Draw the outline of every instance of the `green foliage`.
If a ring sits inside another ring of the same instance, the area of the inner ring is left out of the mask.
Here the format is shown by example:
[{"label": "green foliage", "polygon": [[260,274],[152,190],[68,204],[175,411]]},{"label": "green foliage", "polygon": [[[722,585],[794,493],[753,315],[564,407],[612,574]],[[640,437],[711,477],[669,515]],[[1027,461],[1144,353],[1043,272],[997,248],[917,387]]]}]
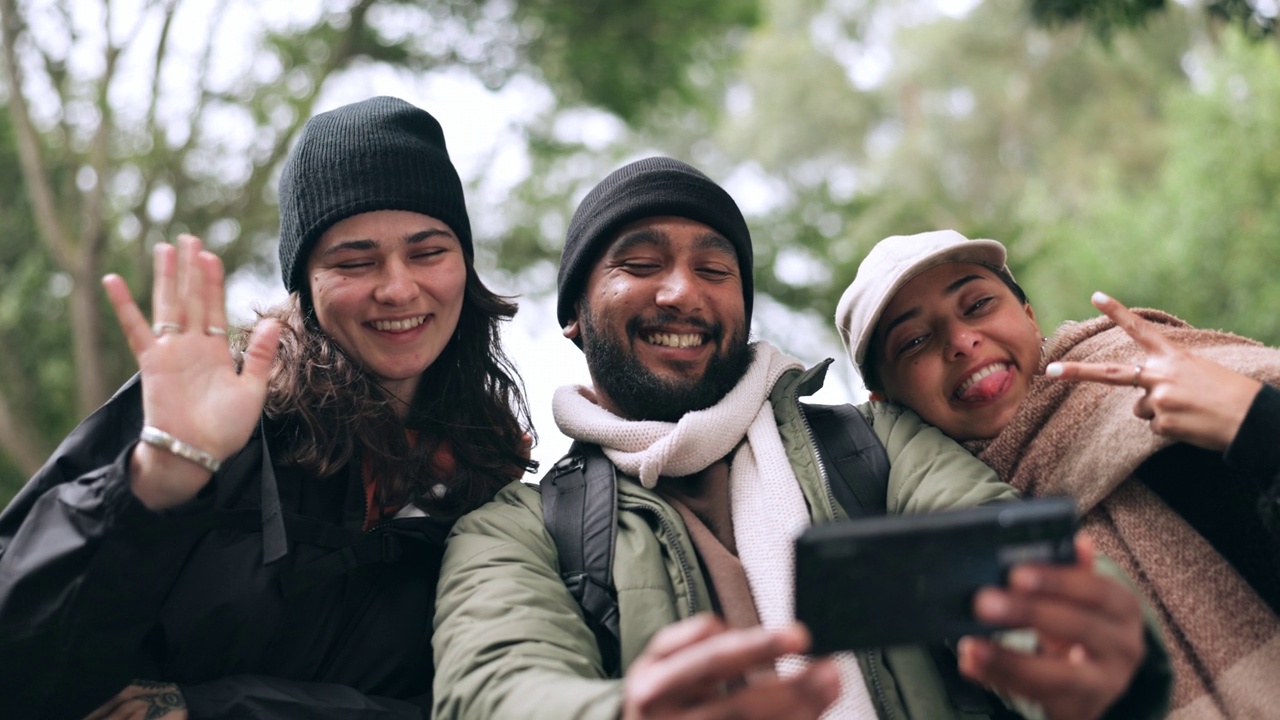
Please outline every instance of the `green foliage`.
[{"label": "green foliage", "polygon": [[[1148,31],[1126,35],[1106,45],[1078,30],[1051,33],[1031,25],[1014,1],[989,0],[961,19],[944,18],[904,28],[894,37],[895,62],[880,83],[859,89],[827,58],[825,64],[806,57],[824,55],[820,47],[778,53],[777,47],[803,48],[810,40],[807,30],[780,38],[754,38],[747,44],[743,79],[762,108],[728,120],[725,145],[744,161],[759,161],[785,188],[776,207],[756,223],[758,287],[794,307],[831,311],[869,247],[884,237],[946,227],[1007,243],[1015,272],[1033,268],[1055,242],[1056,225],[1096,199],[1094,189],[1108,171],[1127,179],[1144,178],[1159,167],[1165,150],[1160,101],[1162,89],[1185,82],[1180,62],[1192,34],[1181,14],[1161,16]],[[777,107],[766,100],[775,95],[784,99]]]},{"label": "green foliage", "polygon": [[[818,12],[831,28],[832,7],[803,7],[777,0],[765,3],[761,21],[743,41],[740,65],[725,80],[727,104],[717,112],[667,113],[661,124],[635,123],[603,148],[564,140],[555,133],[556,113],[533,126],[534,170],[504,209],[513,225],[498,262],[513,272],[531,266],[529,290],[549,287],[564,228],[577,199],[609,170],[638,155],[664,152],[690,159],[716,178],[731,179],[741,171],[754,178],[756,208],[747,203],[756,247],[756,289],[791,308],[827,318],[869,247],[884,236],[947,227],[1005,242],[1015,274],[1031,294],[1046,331],[1062,320],[1093,316],[1088,294],[1101,288],[1135,304],[1165,307],[1197,323],[1235,329],[1276,343],[1269,306],[1279,285],[1266,281],[1280,271],[1273,231],[1280,225],[1268,200],[1276,197],[1274,144],[1280,133],[1273,116],[1280,103],[1270,91],[1275,47],[1242,42],[1229,30],[1216,45],[1195,13],[1173,6],[1104,40],[1084,27],[1040,28],[1025,11],[1022,0],[987,0],[964,17],[903,24],[891,40],[894,62],[883,79],[855,84],[848,57],[871,53],[872,42],[850,34],[876,25],[865,16],[849,16],[833,37],[817,38]],[[1193,83],[1186,70],[1204,65]],[[1251,99],[1232,102],[1231,91]]]},{"label": "green foliage", "polygon": [[733,36],[756,22],[758,3],[753,0],[632,0],[618,4],[599,0],[525,0],[517,5],[516,18],[523,24],[530,38],[527,50],[564,105],[587,103],[607,110],[628,121],[646,120],[654,108],[718,100],[706,92],[717,68],[733,57]]},{"label": "green foliage", "polygon": [[[0,243],[0,338],[5,339],[5,350],[0,353],[0,376],[26,380],[12,383],[13,390],[21,395],[9,401],[12,406],[23,409],[20,421],[29,426],[60,429],[60,417],[68,411],[68,385],[40,397],[36,385],[30,381],[45,368],[71,355],[65,336],[44,331],[49,323],[65,322],[63,298],[51,297],[47,291],[53,266],[35,237],[29,206],[18,173],[0,173],[0,237],[7,240]],[[0,503],[5,502],[25,482],[26,474],[16,463],[8,462],[0,452]],[[0,116],[0,167],[17,167],[11,120],[7,113]],[[31,448],[37,456],[45,454],[52,445]],[[27,442],[44,440],[41,434],[33,433]]]},{"label": "green foliage", "polygon": [[1280,195],[1280,53],[1272,46],[1247,43],[1239,32],[1229,31],[1195,83],[1169,89],[1166,97],[1168,154],[1157,173],[1147,183],[1125,183],[1117,173],[1100,185],[1088,211],[1064,223],[1062,248],[1054,254],[1051,272],[1078,286],[1078,305],[1083,305],[1088,289],[1105,289],[1129,304],[1164,308],[1197,325],[1227,329],[1274,344],[1280,344],[1280,319],[1273,309],[1280,306],[1280,206],[1275,201]]},{"label": "green foliage", "polygon": [[[1079,23],[1086,25],[1102,37],[1109,38],[1114,34],[1142,27],[1154,16],[1169,9],[1166,0],[1027,0],[1031,15],[1037,22],[1051,27]],[[1202,5],[1207,15],[1235,27],[1250,37],[1259,38],[1276,35],[1278,18],[1273,3],[1255,0],[1203,0]]]},{"label": "green foliage", "polygon": [[1101,34],[1107,36],[1118,29],[1127,29],[1144,24],[1150,14],[1165,10],[1166,0],[1029,0],[1032,17],[1038,22],[1049,26],[1082,22],[1092,27]]},{"label": "green foliage", "polygon": [[[728,184],[748,212],[756,247],[757,291],[797,310],[827,318],[869,247],[885,236],[945,227],[1006,242],[1015,274],[1033,297],[1042,326],[1093,315],[1087,296],[1100,288],[1131,304],[1163,307],[1199,325],[1223,327],[1280,344],[1280,203],[1280,45],[1248,40],[1276,34],[1258,2],[1210,0],[1201,5],[1145,0],[986,0],[962,18],[941,16],[932,0],[640,0],[623,4],[586,0],[361,0],[328,4],[305,26],[252,26],[254,69],[215,86],[203,81],[211,59],[185,56],[194,79],[147,113],[132,100],[101,113],[99,78],[67,61],[77,39],[68,34],[25,67],[57,110],[40,125],[44,165],[62,218],[75,234],[87,219],[82,167],[91,165],[93,118],[109,120],[101,269],[122,273],[146,306],[151,246],[186,230],[212,241],[229,268],[269,265],[278,220],[272,186],[275,169],[325,87],[376,67],[414,76],[439,69],[463,70],[495,89],[514,77],[542,80],[555,97],[549,109],[518,121],[528,148],[529,176],[496,203],[477,256],[523,293],[549,293],[569,216],[586,190],[628,159],[661,153],[683,158]],[[14,408],[41,458],[80,419],[68,273],[38,231],[23,174],[16,171],[0,175],[0,344],[0,398]],[[134,369],[104,302],[101,370],[115,386]],[[25,479],[30,463],[6,451],[0,454],[0,503]],[[0,167],[18,168],[17,141],[7,108],[0,115]],[[146,89],[151,77],[117,77],[117,85]],[[157,64],[176,63],[173,48]]]},{"label": "green foliage", "polygon": [[859,161],[865,157],[864,148],[852,141],[866,136],[883,113],[885,98],[851,88],[846,70],[826,49],[816,45],[807,23],[790,17],[795,8],[786,3],[774,2],[766,23],[748,38],[744,46],[738,84],[733,87],[740,107],[730,107],[716,138],[728,154],[758,163],[767,171],[787,175],[799,162],[817,161],[827,165]]},{"label": "green foliage", "polygon": [[[124,275],[144,309],[148,303],[150,247],[185,231],[203,235],[218,249],[230,272],[256,258],[279,223],[265,185],[328,77],[358,59],[405,58],[411,51],[375,41],[363,18],[372,0],[320,13],[320,21],[308,28],[250,28],[261,36],[256,70],[228,81],[216,80],[212,39],[225,19],[226,4],[204,5],[209,29],[206,49],[171,37],[175,16],[203,11],[198,3],[146,4],[129,22],[113,24],[110,35],[82,16],[51,24],[49,3],[4,1],[3,78],[20,78],[21,86],[6,81],[0,136],[0,166],[13,169],[0,182],[0,344],[19,349],[0,358],[0,444],[7,459],[0,471],[0,500],[20,478],[8,475],[10,467],[28,475],[75,423],[136,369],[96,280],[106,270]],[[39,156],[34,162],[20,162],[22,149]],[[186,73],[186,82],[165,81],[173,73]],[[189,117],[173,117],[174,107],[190,109]],[[36,202],[42,189],[49,203]],[[111,92],[125,85],[130,93]]]},{"label": "green foliage", "polygon": [[[88,20],[49,24],[59,11],[52,0],[0,0],[0,13],[16,16],[10,25],[24,85],[0,93],[0,167],[16,169],[0,179],[0,344],[20,350],[0,356],[0,403],[13,410],[26,437],[0,432],[0,504],[75,423],[135,369],[97,284],[67,280],[111,271],[123,274],[143,309],[149,304],[150,248],[185,231],[200,235],[221,255],[229,275],[241,267],[269,268],[278,221],[274,192],[274,173],[303,122],[314,113],[318,97],[336,79],[377,69],[419,74],[445,68],[462,69],[495,89],[516,75],[545,78],[562,95],[560,107],[603,107],[627,121],[662,118],[669,108],[715,104],[714,83],[735,52],[732,37],[755,22],[755,3],[748,0],[650,0],[607,7],[594,0],[509,2],[456,0],[318,0],[314,22],[270,20],[250,3],[150,3],[120,14],[109,39]],[[52,215],[66,227],[61,241],[50,237],[29,201],[32,181],[20,168],[7,100],[19,91],[38,98],[43,113],[37,140],[54,207]],[[514,231],[503,252],[482,254],[522,271],[554,253],[538,233]],[[229,19],[228,6],[236,5],[251,58],[235,57],[212,45]],[[206,34],[195,41],[169,35],[177,16],[203,12]],[[79,327],[71,311],[76,297],[89,293],[105,330]],[[73,352],[74,339],[89,337],[95,353],[88,361]],[[219,78],[220,65],[245,61],[243,73]],[[547,214],[540,195],[527,207],[536,220]],[[93,379],[101,378],[102,393],[85,390],[86,365]],[[89,167],[97,168],[98,183],[83,182]]]},{"label": "green foliage", "polygon": [[1266,4],[1254,0],[1207,0],[1205,9],[1214,18],[1234,25],[1248,37],[1256,39],[1264,37],[1276,37],[1280,20],[1274,3]]}]

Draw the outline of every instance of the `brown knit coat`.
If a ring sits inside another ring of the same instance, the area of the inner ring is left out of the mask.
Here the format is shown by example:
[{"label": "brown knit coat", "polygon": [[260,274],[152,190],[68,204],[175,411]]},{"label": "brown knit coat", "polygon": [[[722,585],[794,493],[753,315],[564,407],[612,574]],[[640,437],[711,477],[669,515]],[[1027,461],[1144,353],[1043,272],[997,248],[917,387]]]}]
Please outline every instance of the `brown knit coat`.
[{"label": "brown knit coat", "polygon": [[[1027,495],[1070,495],[1078,500],[1085,528],[1100,548],[1132,577],[1161,619],[1176,676],[1171,718],[1249,718],[1280,717],[1280,621],[1229,564],[1193,529],[1132,474],[1143,462],[1171,442],[1155,434],[1132,411],[1141,390],[1100,384],[1051,381],[1039,373],[1010,424],[995,438],[970,447],[1007,482]],[[1228,333],[1195,329],[1164,312],[1143,310],[1140,315],[1163,326],[1164,334],[1178,344],[1220,364],[1273,385],[1280,385],[1280,351]],[[1067,323],[1047,342],[1045,364],[1058,360],[1139,364],[1145,359],[1139,346],[1104,316],[1083,323]],[[1210,485],[1219,479],[1205,476],[1202,481]],[[1204,495],[1211,502],[1211,487]]]}]

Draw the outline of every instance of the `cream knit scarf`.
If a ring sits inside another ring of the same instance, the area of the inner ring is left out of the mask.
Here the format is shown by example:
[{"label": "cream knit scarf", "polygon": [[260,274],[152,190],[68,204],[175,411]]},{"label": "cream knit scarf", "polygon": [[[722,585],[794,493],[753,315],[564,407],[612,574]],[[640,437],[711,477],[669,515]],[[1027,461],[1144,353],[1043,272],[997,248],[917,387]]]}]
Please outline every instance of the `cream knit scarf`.
[{"label": "cream knit scarf", "polygon": [[[804,368],[802,364],[764,341],[756,345],[756,358],[738,384],[715,406],[685,414],[678,422],[628,421],[598,406],[593,389],[582,386],[562,386],[554,394],[553,411],[558,427],[570,438],[598,445],[619,470],[638,479],[645,488],[654,488],[660,476],[677,478],[698,473],[720,459],[730,456],[731,514],[738,551],[762,625],[773,630],[794,620],[794,538],[811,523],[807,506],[781,442],[769,397],[774,384],[787,370]],[[854,656],[843,652],[836,656],[844,692],[823,718],[876,718],[876,714]],[[778,660],[775,668],[782,677],[802,671],[808,661],[798,656],[786,656]]]}]

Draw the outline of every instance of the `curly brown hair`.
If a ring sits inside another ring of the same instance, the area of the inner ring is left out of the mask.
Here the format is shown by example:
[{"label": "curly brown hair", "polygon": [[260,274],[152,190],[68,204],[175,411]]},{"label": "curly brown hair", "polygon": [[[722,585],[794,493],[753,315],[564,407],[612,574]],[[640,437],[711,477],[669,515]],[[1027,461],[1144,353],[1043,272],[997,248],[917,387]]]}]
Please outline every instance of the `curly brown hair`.
[{"label": "curly brown hair", "polygon": [[[455,517],[488,501],[504,485],[538,466],[527,455],[533,431],[521,380],[500,344],[499,323],[513,318],[518,307],[510,299],[493,293],[481,282],[468,257],[463,306],[456,331],[437,359],[425,370],[404,420],[396,413],[399,402],[320,328],[308,299],[294,292],[284,304],[259,312],[259,318],[275,318],[282,326],[279,350],[270,376],[265,410],[280,459],[319,476],[335,474],[354,460],[369,463],[377,483],[375,499],[379,506],[398,506],[411,501],[434,516]],[[237,342],[242,352],[249,333],[242,332]],[[452,468],[437,461],[442,456],[452,456]],[[411,444],[406,429],[417,436]]]}]

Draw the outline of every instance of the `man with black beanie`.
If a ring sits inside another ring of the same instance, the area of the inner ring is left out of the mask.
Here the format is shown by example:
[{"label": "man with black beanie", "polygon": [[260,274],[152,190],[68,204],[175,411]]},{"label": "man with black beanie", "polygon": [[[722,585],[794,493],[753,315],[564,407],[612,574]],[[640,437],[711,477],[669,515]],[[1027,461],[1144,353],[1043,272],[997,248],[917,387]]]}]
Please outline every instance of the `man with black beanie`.
[{"label": "man with black beanie", "polygon": [[725,190],[696,169],[680,161],[664,157],[653,157],[621,167],[589,192],[572,217],[561,258],[557,281],[558,294],[557,315],[562,328],[575,315],[574,304],[581,295],[587,276],[598,257],[622,228],[634,221],[665,215],[686,218],[702,223],[718,232],[732,245],[740,267],[746,318],[749,324],[753,303],[753,252],[749,231],[738,207]]},{"label": "man with black beanie", "polygon": [[[437,598],[435,715],[443,718],[640,717],[960,718],[946,682],[957,670],[954,656],[948,677],[921,645],[806,659],[810,636],[794,619],[792,540],[808,525],[843,518],[799,400],[820,388],[828,362],[810,370],[765,341],[749,342],[753,260],[750,234],[739,208],[724,189],[684,162],[660,157],[636,161],[612,173],[585,197],[570,222],[559,271],[557,315],[564,334],[585,352],[592,385],[560,387],[552,401],[556,423],[576,444],[535,488],[515,483],[456,524],[446,551]],[[1041,615],[1051,607],[1078,632],[1079,644],[1107,662],[1057,660],[1032,667],[1020,653],[967,659],[1006,667],[1006,690],[1073,711],[1071,717],[1096,717],[1125,692],[1143,655],[1117,651],[1144,643],[1139,603],[1122,583],[1081,566],[1027,568],[1047,585],[1070,584],[1073,593],[1021,593],[991,588],[991,603],[1011,616],[979,607],[981,620],[1047,629]],[[858,408],[888,454],[887,512],[896,514],[970,506],[1016,496],[968,452],[899,407],[870,402]],[[1159,717],[1168,682],[1155,689],[1136,717]],[[1081,596],[1126,608],[1119,621],[1099,622],[1100,611]],[[606,580],[580,573],[604,545]],[[603,493],[612,518],[578,510]],[[579,514],[576,536],[562,534],[563,506]],[[967,718],[1007,712],[993,696]],[[1062,681],[1046,692],[1049,675]]]}]

